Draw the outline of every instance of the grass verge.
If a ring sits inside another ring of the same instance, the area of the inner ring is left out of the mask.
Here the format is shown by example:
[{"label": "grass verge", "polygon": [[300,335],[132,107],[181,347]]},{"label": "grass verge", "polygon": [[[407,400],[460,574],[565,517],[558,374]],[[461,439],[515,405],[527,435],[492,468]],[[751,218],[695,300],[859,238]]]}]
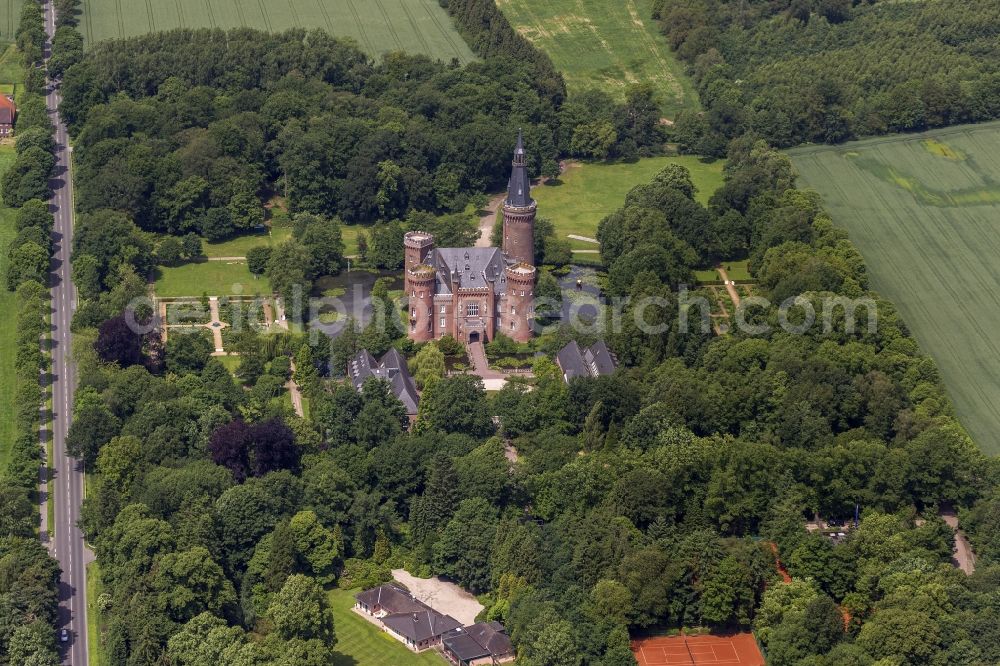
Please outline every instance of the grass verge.
[{"label": "grass verge", "polygon": [[441,666],[444,662],[440,654],[435,650],[430,650],[420,653],[413,653],[401,643],[353,611],[354,595],[358,590],[348,591],[336,589],[329,592],[329,601],[334,614],[337,639],[336,654],[332,666]]}]

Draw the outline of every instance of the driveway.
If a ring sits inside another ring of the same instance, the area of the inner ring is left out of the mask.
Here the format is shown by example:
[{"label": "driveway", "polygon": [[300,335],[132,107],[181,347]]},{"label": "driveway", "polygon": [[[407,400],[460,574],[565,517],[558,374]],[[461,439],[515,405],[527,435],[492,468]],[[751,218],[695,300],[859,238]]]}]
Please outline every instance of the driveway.
[{"label": "driveway", "polygon": [[473,595],[453,583],[447,582],[437,577],[428,579],[417,578],[403,569],[392,570],[393,578],[404,585],[412,595],[438,612],[449,615],[467,626],[475,623],[475,618],[484,608]]}]

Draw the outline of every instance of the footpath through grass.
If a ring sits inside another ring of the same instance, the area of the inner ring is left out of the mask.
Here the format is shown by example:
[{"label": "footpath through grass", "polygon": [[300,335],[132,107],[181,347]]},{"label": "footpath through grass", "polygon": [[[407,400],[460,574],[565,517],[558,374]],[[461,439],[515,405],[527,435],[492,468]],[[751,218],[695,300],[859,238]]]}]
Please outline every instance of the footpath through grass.
[{"label": "footpath through grass", "polygon": [[697,95],[680,62],[675,59],[665,38],[660,34],[651,18],[651,0],[548,0],[542,3],[535,0],[498,0],[498,5],[515,29],[547,53],[564,76],[571,91],[597,87],[623,100],[626,85],[632,83],[649,83],[654,87],[665,115],[673,119],[679,110],[699,108]]},{"label": "footpath through grass", "polygon": [[[15,421],[13,408],[16,381],[15,366],[16,344],[16,298],[14,293],[7,291],[5,282],[8,260],[8,247],[15,237],[15,211],[0,204],[0,405],[6,406],[0,410],[0,477],[5,473],[9,459],[10,447],[15,435]],[[0,174],[4,174],[14,160],[15,152],[13,145],[0,145]]]},{"label": "footpath through grass", "polygon": [[[679,164],[689,169],[694,183],[698,190],[697,199],[704,203],[722,184],[723,159],[707,163],[693,156],[643,158],[633,163],[571,163],[556,185],[543,185],[533,188],[532,195],[538,203],[538,216],[553,221],[558,238],[577,235],[594,239],[600,220],[623,205],[626,194],[635,186],[647,183],[668,164]],[[600,249],[597,244],[570,239],[573,249]]]},{"label": "footpath through grass", "polygon": [[329,601],[334,614],[336,636],[338,640],[336,648],[337,654],[331,666],[441,666],[445,663],[441,655],[435,650],[429,650],[418,654],[411,651],[398,641],[353,611],[355,590],[349,591],[334,589],[329,594]]},{"label": "footpath through grass", "polygon": [[985,453],[1000,454],[1000,293],[997,259],[1000,255],[1000,122],[973,126],[962,126],[920,134],[879,138],[830,147],[808,147],[788,151],[800,176],[800,184],[820,191],[835,222],[847,229],[868,263],[874,287],[895,303],[923,349],[935,358],[961,421]]},{"label": "footpath through grass", "polygon": [[279,2],[236,0],[167,0],[160,2],[124,2],[120,0],[87,0],[82,6],[80,29],[88,43],[111,38],[127,37],[177,28],[228,28],[248,27],[277,33],[291,28],[324,29],[336,36],[353,38],[363,50],[374,56],[397,50],[423,54],[446,61],[456,58],[463,63],[471,62],[475,57],[437,0],[290,0]]}]

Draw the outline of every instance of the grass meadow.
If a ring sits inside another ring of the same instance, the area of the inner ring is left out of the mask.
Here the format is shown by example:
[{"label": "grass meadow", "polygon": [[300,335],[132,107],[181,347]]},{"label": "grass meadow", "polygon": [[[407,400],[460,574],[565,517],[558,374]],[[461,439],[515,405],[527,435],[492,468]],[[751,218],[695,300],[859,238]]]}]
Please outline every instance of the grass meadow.
[{"label": "grass meadow", "polygon": [[[106,39],[132,36],[177,28],[224,28],[248,27],[277,32],[296,27],[325,29],[336,36],[353,38],[363,50],[374,56],[397,50],[426,54],[447,61],[455,58],[464,63],[474,60],[474,56],[436,0],[289,0],[285,2],[253,0],[87,0],[84,4],[80,27],[88,43]],[[0,0],[2,4],[16,0]]]},{"label": "grass meadow", "polygon": [[336,589],[329,592],[329,601],[334,614],[335,629],[338,641],[336,647],[337,654],[332,662],[332,666],[438,666],[446,663],[436,650],[429,650],[422,653],[413,653],[398,641],[352,611],[354,600],[353,596],[358,590],[348,591]]},{"label": "grass meadow", "polygon": [[629,83],[647,82],[654,86],[664,113],[671,118],[679,111],[698,107],[697,95],[680,62],[674,58],[664,37],[660,34],[651,18],[651,4],[649,0],[549,0],[543,3],[532,0],[498,0],[497,4],[514,27],[537,46],[549,54],[557,68],[563,73],[570,91],[595,88],[604,90],[623,100],[625,87]]},{"label": "grass meadow", "polygon": [[250,272],[245,261],[202,261],[174,267],[157,267],[155,278],[155,293],[161,297],[199,297],[204,293],[210,296],[224,296],[238,294],[251,296],[255,294],[266,295],[271,293],[270,283],[266,277],[254,277]]},{"label": "grass meadow", "polygon": [[[0,384],[0,405],[13,405],[15,388],[16,314],[16,301],[14,293],[7,291],[4,283],[8,260],[8,246],[15,236],[15,211],[0,204],[0,315]],[[0,409],[0,477],[5,473],[9,456],[9,449],[15,434],[15,421],[12,409]],[[14,160],[15,154],[13,145],[0,145],[0,174],[5,173]]]},{"label": "grass meadow", "polygon": [[21,9],[24,0],[0,0],[0,42],[13,42],[15,38],[15,33],[19,22]]},{"label": "grass meadow", "polygon": [[1000,122],[958,127],[925,133],[866,140],[833,147],[807,147],[788,151],[800,176],[800,185],[820,191],[835,222],[847,230],[867,261],[874,287],[896,304],[922,348],[936,360],[962,423],[985,452],[1000,455],[1000,275],[996,269],[1000,255]]},{"label": "grass meadow", "polygon": [[[668,164],[679,164],[689,169],[692,179],[698,190],[697,199],[704,203],[722,183],[723,159],[708,163],[691,156],[643,158],[633,163],[571,163],[556,185],[542,185],[532,188],[532,195],[538,203],[538,216],[552,220],[558,237],[565,238],[570,234],[594,238],[600,220],[623,205],[626,194],[635,186],[647,183]],[[574,250],[597,250],[600,246],[589,242],[569,239]]]}]

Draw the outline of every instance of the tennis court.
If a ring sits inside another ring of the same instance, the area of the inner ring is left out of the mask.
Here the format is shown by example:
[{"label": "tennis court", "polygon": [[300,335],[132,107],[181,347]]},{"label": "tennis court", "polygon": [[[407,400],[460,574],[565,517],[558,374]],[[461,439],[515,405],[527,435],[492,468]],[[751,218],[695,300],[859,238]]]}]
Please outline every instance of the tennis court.
[{"label": "tennis court", "polygon": [[672,666],[676,665],[699,666],[765,666],[765,661],[752,634],[748,632],[722,635],[705,635],[691,636],[685,635],[645,638],[632,640],[632,649],[639,666]]}]

